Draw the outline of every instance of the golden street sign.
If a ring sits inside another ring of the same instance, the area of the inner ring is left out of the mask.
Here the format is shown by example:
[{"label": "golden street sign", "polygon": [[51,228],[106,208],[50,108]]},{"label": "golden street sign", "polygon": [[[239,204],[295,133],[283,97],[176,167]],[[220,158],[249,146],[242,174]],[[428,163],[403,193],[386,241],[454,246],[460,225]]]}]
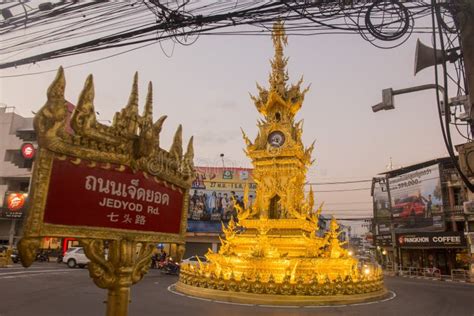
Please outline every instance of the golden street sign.
[{"label": "golden street sign", "polygon": [[[60,68],[47,93],[47,102],[34,117],[34,127],[37,134],[39,149],[35,162],[29,197],[30,205],[24,228],[24,236],[18,245],[23,265],[27,268],[34,261],[41,239],[45,237],[77,237],[90,260],[89,267],[90,276],[99,287],[108,289],[107,315],[127,315],[130,286],[140,280],[147,271],[155,243],[178,243],[178,253],[184,253],[187,208],[191,183],[194,178],[193,146],[191,137],[185,153],[182,147],[182,127],[178,126],[170,151],[159,147],[159,135],[166,115],[153,122],[152,105],[152,84],[149,84],[144,112],[140,116],[138,108],[138,79],[135,75],[129,102],[121,111],[116,113],[111,126],[103,125],[97,120],[94,105],[94,87],[92,74],[87,79],[76,106],[71,113],[72,106],[64,98],[65,86],[64,70]],[[104,240],[108,240],[108,256],[105,256]]]}]

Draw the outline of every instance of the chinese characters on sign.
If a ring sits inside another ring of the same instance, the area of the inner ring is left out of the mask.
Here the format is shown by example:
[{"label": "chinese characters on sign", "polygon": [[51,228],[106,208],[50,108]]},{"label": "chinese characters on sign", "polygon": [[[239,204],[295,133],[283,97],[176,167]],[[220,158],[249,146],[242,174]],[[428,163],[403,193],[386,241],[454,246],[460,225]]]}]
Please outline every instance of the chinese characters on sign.
[{"label": "chinese characters on sign", "polygon": [[120,170],[109,165],[99,166],[82,162],[78,165],[74,165],[71,161],[55,159],[53,165],[48,196],[45,209],[44,222],[52,224],[100,227],[169,233],[179,233],[183,203],[183,190],[140,171],[134,172],[130,169],[124,167]]}]

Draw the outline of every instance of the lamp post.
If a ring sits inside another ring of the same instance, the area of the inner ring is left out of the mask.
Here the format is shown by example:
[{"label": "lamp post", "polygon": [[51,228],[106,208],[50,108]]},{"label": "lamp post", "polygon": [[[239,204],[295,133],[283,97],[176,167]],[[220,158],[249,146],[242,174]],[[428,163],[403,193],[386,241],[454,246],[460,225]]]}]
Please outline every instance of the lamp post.
[{"label": "lamp post", "polygon": [[443,93],[444,89],[442,86],[434,84],[427,84],[403,89],[395,90],[389,88],[382,90],[382,102],[377,104],[372,107],[373,112],[377,112],[381,110],[390,110],[394,109],[394,96],[397,95],[425,90],[432,89],[436,89]]}]

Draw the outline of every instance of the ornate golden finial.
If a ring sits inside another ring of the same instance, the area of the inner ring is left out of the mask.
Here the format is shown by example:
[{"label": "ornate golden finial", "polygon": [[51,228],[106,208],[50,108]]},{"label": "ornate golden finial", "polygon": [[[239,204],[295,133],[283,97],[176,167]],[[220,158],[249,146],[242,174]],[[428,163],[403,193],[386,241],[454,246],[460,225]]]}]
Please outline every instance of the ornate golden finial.
[{"label": "ornate golden finial", "polygon": [[148,90],[146,100],[146,102],[143,115],[144,124],[151,125],[153,120],[153,86],[151,80],[148,85]]},{"label": "ornate golden finial", "polygon": [[78,103],[75,109],[71,119],[71,126],[76,133],[83,133],[87,130],[90,130],[95,127],[96,122],[96,118],[94,106],[93,102],[95,97],[93,78],[91,73],[87,78],[82,91],[81,92]]},{"label": "ornate golden finial", "polygon": [[127,137],[132,137],[136,135],[140,119],[138,113],[138,74],[136,71],[134,78],[131,91],[127,105],[121,111],[116,113],[114,117],[113,124],[114,128],[118,131],[119,135]]},{"label": "ornate golden finial", "polygon": [[243,198],[244,208],[249,208],[249,187],[248,183],[245,183],[244,190],[244,194]]},{"label": "ornate golden finial", "polygon": [[193,135],[189,140],[186,153],[184,155],[183,160],[183,164],[182,173],[187,176],[190,177],[194,174],[194,167],[193,160],[194,156],[193,139]]},{"label": "ornate golden finial", "polygon": [[186,153],[185,156],[185,158],[190,158],[192,160],[194,156],[193,140],[193,136],[191,136],[191,138],[189,140]]},{"label": "ornate golden finial", "polygon": [[243,129],[241,127],[241,131],[245,142],[247,146],[251,146],[252,144],[252,143],[248,137],[247,136]]},{"label": "ornate golden finial", "polygon": [[269,82],[270,86],[268,90],[257,84],[258,96],[251,96],[258,111],[267,118],[274,117],[275,112],[279,111],[279,119],[277,120],[293,117],[300,109],[304,100],[304,94],[308,91],[309,87],[301,91],[302,78],[295,84],[287,87],[288,76],[288,72],[286,68],[288,62],[288,58],[284,57],[283,49],[287,42],[287,38],[282,21],[276,21],[273,27],[272,38],[275,51],[274,57],[271,61],[271,72],[269,78]]},{"label": "ornate golden finial", "polygon": [[272,36],[273,43],[275,50],[275,54],[273,60],[271,61],[272,71],[269,81],[271,90],[278,92],[280,96],[284,97],[286,90],[286,84],[288,77],[286,67],[288,59],[284,58],[283,51],[283,46],[287,44],[287,38],[282,21],[276,21],[273,27]]},{"label": "ornate golden finial", "polygon": [[131,93],[129,97],[129,102],[128,100],[127,108],[131,108],[135,109],[136,108],[138,113],[138,72],[135,72],[133,81]]},{"label": "ornate golden finial", "polygon": [[340,233],[338,232],[339,226],[335,217],[333,216],[332,215],[329,227],[330,228],[330,232],[335,233]]},{"label": "ornate golden finial", "polygon": [[47,95],[49,101],[50,100],[64,99],[65,83],[65,79],[64,70],[62,66],[60,66],[58,70],[55,78],[49,87],[47,91]]},{"label": "ornate golden finial", "polygon": [[174,136],[173,142],[169,152],[177,158],[181,159],[183,155],[182,142],[182,127],[181,123],[178,127]]},{"label": "ornate golden finial", "polygon": [[310,185],[309,198],[309,212],[312,212],[314,205],[314,193],[312,187],[312,185]]},{"label": "ornate golden finial", "polygon": [[150,155],[154,150],[154,143],[159,143],[156,139],[160,136],[154,134],[153,125],[153,93],[152,84],[153,83],[149,82],[147,95],[146,102],[143,115],[139,120],[140,124],[140,137],[138,143],[137,157],[146,157]]},{"label": "ornate golden finial", "polygon": [[166,115],[162,115],[153,125],[153,130],[155,137],[157,141],[156,146],[158,146],[159,142],[159,135],[162,129],[163,124],[167,117]]},{"label": "ornate golden finial", "polygon": [[56,135],[63,130],[65,125],[64,121],[67,115],[66,101],[64,97],[65,83],[66,85],[63,66],[59,67],[59,68],[55,78],[49,87],[47,93],[47,101],[34,118],[34,126],[40,138],[44,134],[51,136]]}]

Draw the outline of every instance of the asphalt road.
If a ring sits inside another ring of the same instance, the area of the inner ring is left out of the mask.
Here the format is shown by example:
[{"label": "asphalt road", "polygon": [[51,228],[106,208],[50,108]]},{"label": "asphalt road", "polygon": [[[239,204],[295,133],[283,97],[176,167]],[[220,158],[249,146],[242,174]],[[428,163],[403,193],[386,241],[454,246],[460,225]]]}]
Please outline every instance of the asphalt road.
[{"label": "asphalt road", "polygon": [[[328,307],[301,307],[283,308],[235,305],[192,298],[172,293],[168,290],[169,285],[175,283],[177,278],[173,276],[163,275],[157,270],[153,270],[139,283],[132,288],[132,300],[129,316],[146,315],[189,315],[196,316],[223,315],[227,316],[242,315],[359,315],[387,315],[418,316],[431,315],[474,316],[474,284],[459,283],[391,277],[386,278],[387,288],[397,294],[395,298],[382,302],[352,306]],[[87,269],[68,269],[65,264],[49,263],[38,263],[27,270],[17,265],[12,268],[0,269],[0,316],[64,316],[105,315],[105,305],[106,291],[96,287],[88,275]]]}]

